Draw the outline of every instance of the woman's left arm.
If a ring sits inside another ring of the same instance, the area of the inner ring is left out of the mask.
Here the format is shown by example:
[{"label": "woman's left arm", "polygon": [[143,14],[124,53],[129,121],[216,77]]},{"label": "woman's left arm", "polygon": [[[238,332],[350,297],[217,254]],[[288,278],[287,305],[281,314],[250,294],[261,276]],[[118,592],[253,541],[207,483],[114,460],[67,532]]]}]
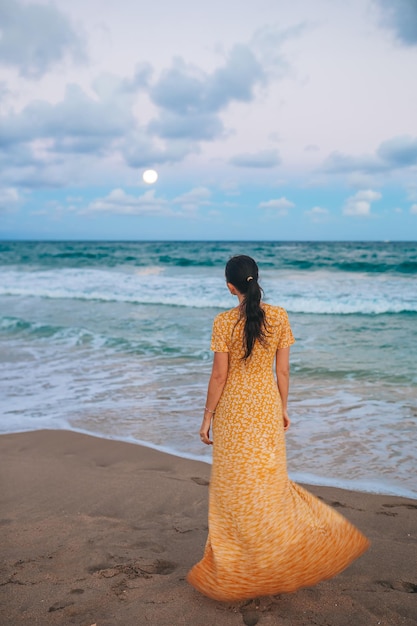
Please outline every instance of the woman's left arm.
[{"label": "woman's left arm", "polygon": [[214,416],[215,410],[224,388],[228,376],[229,360],[229,352],[215,352],[214,355],[212,371],[209,382],[203,420],[200,430],[200,437],[202,442],[208,445],[214,443],[210,439],[210,432],[211,422]]},{"label": "woman's left arm", "polygon": [[290,351],[290,347],[285,347],[287,348],[278,349],[276,353],[276,372],[278,389],[281,398],[284,427],[285,432],[290,427],[290,419],[287,410],[287,404],[289,389],[290,367],[289,361]]}]

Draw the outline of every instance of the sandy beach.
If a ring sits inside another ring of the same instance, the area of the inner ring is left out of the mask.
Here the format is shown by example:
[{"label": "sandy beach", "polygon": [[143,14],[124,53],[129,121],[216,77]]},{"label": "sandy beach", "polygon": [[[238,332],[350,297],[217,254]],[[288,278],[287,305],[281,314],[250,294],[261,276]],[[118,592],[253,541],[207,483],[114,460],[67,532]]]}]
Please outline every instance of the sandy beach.
[{"label": "sandy beach", "polygon": [[226,604],[209,600],[198,593],[185,582],[186,571],[201,557],[207,532],[207,499],[210,465],[172,456],[133,444],[107,440],[65,431],[38,431],[0,436],[2,558],[0,623],[9,626],[21,625],[136,626],[149,624],[161,626],[268,625],[297,626],[314,624],[320,626],[412,626],[417,624],[416,577],[417,549],[417,500],[361,493],[325,487],[308,487],[314,494],[336,507],[368,536],[373,545],[366,554],[335,579],[292,594],[268,597],[247,603]]}]

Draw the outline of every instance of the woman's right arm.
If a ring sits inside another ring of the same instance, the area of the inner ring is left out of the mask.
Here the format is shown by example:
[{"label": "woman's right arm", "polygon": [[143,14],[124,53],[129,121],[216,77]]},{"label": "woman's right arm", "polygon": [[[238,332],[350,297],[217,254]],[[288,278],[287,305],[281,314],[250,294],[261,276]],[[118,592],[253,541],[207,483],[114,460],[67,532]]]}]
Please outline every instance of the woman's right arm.
[{"label": "woman's right arm", "polygon": [[215,352],[214,355],[212,371],[208,387],[206,403],[202,424],[200,430],[200,437],[203,443],[209,445],[213,443],[210,437],[210,429],[212,420],[219,400],[221,396],[228,376],[229,358],[229,354],[226,352]]},{"label": "woman's right arm", "polygon": [[276,356],[276,368],[277,384],[282,404],[284,426],[284,430],[288,430],[290,424],[290,420],[288,416],[287,407],[289,388],[290,367],[289,363],[290,347],[277,349]]}]

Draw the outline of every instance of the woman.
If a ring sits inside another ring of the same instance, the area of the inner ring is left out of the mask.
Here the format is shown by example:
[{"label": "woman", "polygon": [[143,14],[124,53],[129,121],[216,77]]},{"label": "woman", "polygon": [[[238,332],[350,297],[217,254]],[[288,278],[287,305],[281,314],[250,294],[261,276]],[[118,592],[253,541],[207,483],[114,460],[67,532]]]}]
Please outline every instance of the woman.
[{"label": "woman", "polygon": [[[187,580],[205,595],[218,600],[229,601],[293,591],[331,577],[340,572],[368,548],[369,541],[342,516],[289,479],[287,474],[284,433],[290,425],[287,409],[289,382],[289,350],[294,340],[285,309],[261,302],[261,289],[258,283],[258,267],[251,257],[240,255],[230,259],[226,266],[226,280],[229,291],[238,297],[239,306],[217,316],[214,321],[211,348],[215,353],[200,436],[202,442],[209,445],[214,443],[209,502],[209,533],[203,558],[188,574]],[[276,382],[273,371],[274,360],[276,365]],[[213,426],[213,442],[209,436]]]}]

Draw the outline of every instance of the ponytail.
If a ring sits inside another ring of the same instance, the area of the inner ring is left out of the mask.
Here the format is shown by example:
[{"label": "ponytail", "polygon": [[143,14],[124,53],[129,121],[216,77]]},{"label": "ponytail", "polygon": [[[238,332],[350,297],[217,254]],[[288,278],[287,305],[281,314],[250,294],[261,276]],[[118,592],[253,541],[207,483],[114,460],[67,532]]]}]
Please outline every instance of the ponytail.
[{"label": "ponytail", "polygon": [[256,340],[259,340],[261,344],[266,344],[266,324],[265,313],[260,304],[263,292],[258,282],[258,268],[256,263],[251,257],[244,255],[239,255],[231,258],[227,263],[225,272],[227,282],[231,283],[244,297],[241,305],[243,314],[244,324],[243,343],[244,353],[243,360],[247,360],[251,354]]}]

